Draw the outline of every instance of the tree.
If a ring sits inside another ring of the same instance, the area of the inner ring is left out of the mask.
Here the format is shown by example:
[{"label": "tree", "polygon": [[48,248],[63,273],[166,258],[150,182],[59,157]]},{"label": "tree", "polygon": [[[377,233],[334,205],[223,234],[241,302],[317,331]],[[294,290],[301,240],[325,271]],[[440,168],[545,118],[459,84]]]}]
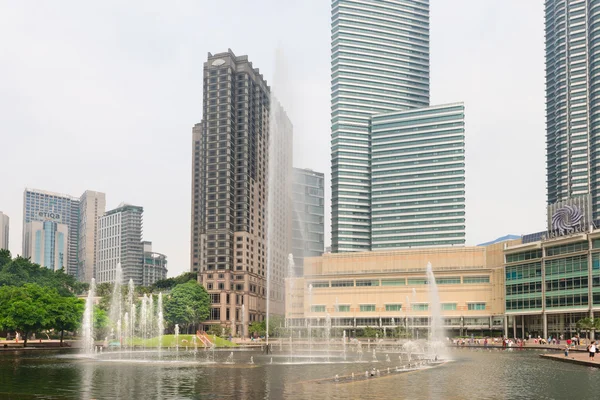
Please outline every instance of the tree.
[{"label": "tree", "polygon": [[20,330],[23,332],[24,346],[26,346],[28,335],[32,332],[53,327],[54,323],[54,316],[50,311],[50,307],[59,295],[55,290],[48,288],[42,287],[36,284],[26,284],[22,286],[6,286],[0,287],[0,317],[0,328],[7,330]]},{"label": "tree", "polygon": [[78,329],[81,323],[85,305],[83,300],[73,297],[56,297],[49,308],[50,314],[50,318],[54,321],[53,326],[56,330],[60,331],[60,346],[62,347],[63,343],[64,331],[72,332]]},{"label": "tree", "polygon": [[187,272],[173,278],[169,278],[157,281],[152,286],[152,292],[157,290],[162,291],[166,291],[170,290],[176,286],[185,283],[189,281],[193,281],[197,282],[198,276],[197,278],[197,273],[193,272]]},{"label": "tree", "polygon": [[587,332],[586,333],[586,342],[590,343],[589,342],[589,337],[588,335],[591,330],[596,330],[596,331],[600,330],[600,318],[596,318],[596,319],[590,317],[586,317],[577,321],[576,325],[579,330]]},{"label": "tree", "polygon": [[189,327],[197,325],[202,321],[208,318],[210,314],[210,299],[208,294],[204,288],[195,281],[190,281],[175,286],[166,299],[164,307],[165,317],[171,326],[178,324],[183,326],[188,333]]},{"label": "tree", "polygon": [[261,337],[266,335],[266,321],[254,321],[256,322],[252,322],[249,326],[248,331],[251,336],[255,336]]}]

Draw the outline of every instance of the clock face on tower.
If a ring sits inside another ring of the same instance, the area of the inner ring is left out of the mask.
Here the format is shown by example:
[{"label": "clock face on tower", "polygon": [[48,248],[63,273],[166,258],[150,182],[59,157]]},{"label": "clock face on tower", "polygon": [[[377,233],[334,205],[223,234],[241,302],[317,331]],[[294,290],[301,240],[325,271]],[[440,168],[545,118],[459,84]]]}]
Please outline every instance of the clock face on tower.
[{"label": "clock face on tower", "polygon": [[216,59],[218,60],[214,60],[211,65],[214,66],[219,66],[224,64],[225,62],[225,60],[221,59]]}]

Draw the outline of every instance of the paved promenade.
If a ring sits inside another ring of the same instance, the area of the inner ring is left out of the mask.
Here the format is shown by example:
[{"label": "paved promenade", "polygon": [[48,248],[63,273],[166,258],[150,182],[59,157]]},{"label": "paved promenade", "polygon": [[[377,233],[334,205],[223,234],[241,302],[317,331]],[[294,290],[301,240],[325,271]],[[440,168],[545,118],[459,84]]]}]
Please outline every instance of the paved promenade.
[{"label": "paved promenade", "polygon": [[568,357],[565,357],[564,353],[548,354],[540,355],[540,357],[557,361],[565,362],[587,366],[595,367],[600,369],[600,354],[596,354],[594,361],[589,361],[589,356],[587,352],[574,352],[570,351]]}]

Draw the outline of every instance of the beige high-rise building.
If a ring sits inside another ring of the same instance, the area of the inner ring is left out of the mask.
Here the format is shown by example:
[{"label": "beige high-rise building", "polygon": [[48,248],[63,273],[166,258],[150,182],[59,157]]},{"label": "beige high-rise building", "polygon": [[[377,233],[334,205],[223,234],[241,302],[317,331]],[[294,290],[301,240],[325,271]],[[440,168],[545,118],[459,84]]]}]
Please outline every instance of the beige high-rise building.
[{"label": "beige high-rise building", "polygon": [[9,249],[9,217],[5,214],[2,212],[0,212],[0,249]]},{"label": "beige high-rise building", "polygon": [[270,313],[283,315],[284,309],[284,278],[291,246],[291,230],[292,124],[281,106],[272,96],[270,87],[260,73],[245,56],[237,56],[230,50],[223,53],[209,55],[204,67],[203,121],[193,128],[192,228],[191,237],[191,270],[199,272],[199,280],[210,294],[212,303],[210,315],[205,324],[228,326],[235,335],[246,335],[249,323],[264,320],[268,309]]},{"label": "beige high-rise building", "polygon": [[97,239],[98,219],[105,213],[106,203],[105,194],[100,192],[86,190],[80,198],[79,207],[79,230],[78,253],[78,279],[83,282],[88,282],[95,277],[95,272],[97,252]]}]

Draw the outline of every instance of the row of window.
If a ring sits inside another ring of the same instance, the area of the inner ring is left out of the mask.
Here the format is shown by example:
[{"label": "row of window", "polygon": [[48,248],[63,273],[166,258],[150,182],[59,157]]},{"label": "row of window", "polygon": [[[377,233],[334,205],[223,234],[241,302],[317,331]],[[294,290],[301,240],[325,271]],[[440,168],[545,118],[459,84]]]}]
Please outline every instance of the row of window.
[{"label": "row of window", "polygon": [[[429,283],[427,278],[404,278],[384,279],[350,280],[315,281],[313,281],[308,284],[308,288],[316,289],[334,287],[346,287],[385,286],[425,285]],[[440,277],[436,278],[436,283],[439,285],[452,284],[477,284],[490,283],[490,276],[464,276],[461,281],[461,277]]]},{"label": "row of window", "polygon": [[[469,311],[480,311],[486,309],[486,303],[482,302],[474,302],[466,304]],[[429,311],[429,303],[416,303],[411,305],[411,311]],[[359,312],[376,312],[376,304],[359,304]],[[385,304],[385,311],[388,312],[402,311],[402,304]],[[457,303],[442,303],[440,308],[444,311],[448,311],[457,310]],[[311,305],[311,312],[319,313],[320,312],[326,312],[326,305]],[[350,305],[335,305],[335,312],[350,312]]]}]

